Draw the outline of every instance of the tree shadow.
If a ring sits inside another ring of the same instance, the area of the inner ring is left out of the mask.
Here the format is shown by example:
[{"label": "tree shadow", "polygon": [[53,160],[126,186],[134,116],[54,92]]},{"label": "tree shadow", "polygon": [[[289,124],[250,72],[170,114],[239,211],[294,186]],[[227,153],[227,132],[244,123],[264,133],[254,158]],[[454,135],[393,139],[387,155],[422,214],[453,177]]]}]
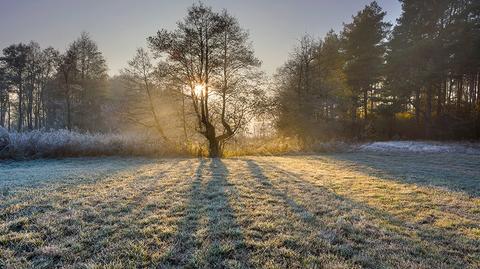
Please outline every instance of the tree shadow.
[{"label": "tree shadow", "polygon": [[[87,213],[82,216],[84,221],[90,225],[98,225],[102,228],[89,232],[90,236],[82,240],[81,243],[84,249],[91,253],[90,258],[94,260],[111,259],[115,259],[119,257],[106,255],[98,250],[105,247],[122,249],[120,251],[132,251],[132,245],[139,244],[146,246],[146,249],[153,246],[147,244],[147,238],[142,229],[145,225],[143,222],[149,217],[154,216],[156,207],[151,204],[146,204],[150,197],[155,194],[160,186],[165,187],[164,182],[166,178],[170,175],[172,168],[181,169],[191,171],[190,160],[185,163],[169,161],[160,167],[154,167],[154,170],[150,169],[140,169],[133,177],[128,179],[125,185],[110,193],[115,199],[106,201],[100,200],[98,204],[103,208],[98,212],[102,217],[92,218],[90,221]],[[149,254],[144,256],[140,259],[132,253],[125,259],[136,262],[139,267],[141,263],[143,267],[154,265],[154,258]],[[109,243],[98,243],[104,241],[106,231],[109,233],[121,234],[123,245],[113,245]],[[196,175],[200,173],[199,168],[197,168]],[[105,255],[103,257],[97,255],[97,254]],[[179,172],[176,169],[172,172]],[[118,192],[122,192],[120,196]],[[157,183],[161,185],[154,185]]]},{"label": "tree shadow", "polygon": [[[229,202],[229,195],[237,195],[234,186],[227,181],[229,171],[220,159],[211,159],[207,169],[207,159],[202,159],[195,173],[195,177],[190,190],[184,218],[180,222],[178,230],[174,237],[170,250],[166,255],[160,267],[215,268],[251,268],[249,257],[242,231],[236,220],[235,213]],[[207,220],[205,230],[203,219]],[[210,177],[205,184],[205,176]]]},{"label": "tree shadow", "polygon": [[193,263],[193,257],[198,245],[197,239],[195,233],[198,229],[201,211],[202,189],[203,174],[206,164],[205,159],[200,159],[200,162],[195,172],[193,181],[189,193],[190,198],[185,209],[185,215],[179,223],[179,227],[177,232],[174,236],[170,250],[165,254],[164,265],[167,266],[186,266]]},{"label": "tree shadow", "polygon": [[[26,216],[51,210],[51,195],[75,188],[81,188],[95,185],[100,182],[105,182],[122,176],[129,171],[141,169],[150,165],[155,164],[159,160],[148,159],[144,158],[123,160],[120,158],[111,158],[99,159],[100,164],[96,164],[97,158],[84,158],[60,160],[52,160],[38,161],[37,166],[46,165],[41,163],[46,161],[48,167],[51,163],[53,168],[45,175],[39,171],[30,172],[21,176],[26,178],[30,178],[34,177],[30,185],[21,183],[11,188],[12,193],[3,199],[0,199],[0,211],[13,204],[17,204],[26,200],[32,200],[36,197],[44,197],[41,199],[36,199],[35,203],[25,206],[13,215],[8,216],[11,218],[15,217]],[[75,170],[81,168],[84,161],[88,162],[87,165],[98,165],[86,170],[86,174],[75,174]],[[112,168],[108,167],[108,161],[113,161],[120,164]],[[73,164],[73,168],[69,166],[63,167],[64,162]],[[22,165],[37,161],[25,161]],[[0,215],[0,220],[7,216]],[[16,173],[23,174],[21,170]],[[102,168],[97,171],[97,166]],[[24,181],[22,177],[20,181]],[[69,201],[64,201],[65,204]],[[0,183],[2,178],[0,176]]]},{"label": "tree shadow", "polygon": [[0,164],[0,170],[4,170],[0,174],[0,187],[8,187],[13,190],[18,189],[40,189],[46,187],[57,186],[61,188],[73,187],[82,184],[95,183],[102,180],[142,166],[146,166],[157,163],[158,159],[142,158],[128,158],[112,157],[96,158],[93,157],[89,158],[74,158],[58,159],[32,160]]},{"label": "tree shadow", "polygon": [[207,184],[205,188],[206,200],[205,198],[206,214],[208,217],[208,238],[209,244],[206,255],[205,261],[207,268],[251,268],[250,260],[244,236],[240,226],[237,221],[235,213],[229,202],[229,197],[234,197],[238,196],[238,192],[233,184],[228,182],[229,171],[223,162],[220,159],[216,158],[210,161],[211,180]]},{"label": "tree shadow", "polygon": [[276,188],[264,173],[261,167],[252,160],[246,160],[247,164],[253,176],[259,183],[265,187],[268,192],[277,198],[283,201],[292,208],[294,212],[306,222],[310,222],[314,220],[314,215],[310,213],[307,209],[299,204],[289,197],[287,193],[280,190]]},{"label": "tree shadow", "polygon": [[[462,252],[478,250],[478,242],[444,230],[407,223],[385,212],[339,195],[322,186],[314,184],[302,179],[301,175],[282,169],[275,165],[261,163],[263,166],[281,173],[282,177],[276,179],[275,184],[265,175],[263,168],[252,160],[245,160],[254,178],[261,184],[268,187],[264,191],[291,207],[301,221],[312,229],[317,229],[321,238],[329,243],[334,253],[348,259],[352,259],[363,266],[370,267],[392,266],[396,260],[405,259],[411,264],[429,264],[433,265],[442,257],[449,257],[453,255],[457,259],[443,261],[445,265],[465,267],[469,263]],[[302,192],[299,198],[310,203],[321,201],[322,212],[313,212],[292,199],[286,190],[279,189],[274,185],[285,185],[287,189],[292,183]],[[390,229],[365,223],[357,214],[365,216],[369,219],[377,219]],[[399,255],[400,250],[407,257]],[[412,238],[409,234],[413,234],[416,238]]]},{"label": "tree shadow", "polygon": [[318,159],[323,157],[338,162],[344,162],[346,166],[350,167],[357,171],[373,176],[398,182],[426,186],[431,186],[443,188],[456,192],[461,192],[473,197],[480,197],[480,158],[471,154],[453,153],[396,153],[392,154],[386,153],[340,153],[336,154],[327,154],[320,157],[315,156],[311,158]]}]

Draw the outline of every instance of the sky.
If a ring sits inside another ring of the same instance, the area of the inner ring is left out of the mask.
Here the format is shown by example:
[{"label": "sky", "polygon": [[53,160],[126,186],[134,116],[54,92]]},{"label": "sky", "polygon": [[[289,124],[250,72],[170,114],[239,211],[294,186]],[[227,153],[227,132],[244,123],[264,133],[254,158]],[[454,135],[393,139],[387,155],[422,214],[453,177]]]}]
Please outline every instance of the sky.
[{"label": "sky", "polygon": [[[110,75],[114,75],[127,65],[127,61],[132,58],[137,47],[146,47],[146,37],[154,35],[161,28],[173,30],[177,22],[185,16],[187,8],[198,1],[188,0],[35,0],[0,0],[0,49],[14,43],[36,41],[43,47],[52,46],[62,52],[85,30],[97,43],[107,61]],[[257,56],[263,62],[262,69],[271,75],[284,63],[302,35],[308,34],[320,39],[331,29],[339,32],[345,23],[351,22],[351,17],[372,0],[204,0],[203,2],[217,10],[226,9],[237,18],[244,29],[248,30]],[[378,4],[387,12],[386,20],[394,23],[401,13],[401,5],[398,0],[377,0]]]}]

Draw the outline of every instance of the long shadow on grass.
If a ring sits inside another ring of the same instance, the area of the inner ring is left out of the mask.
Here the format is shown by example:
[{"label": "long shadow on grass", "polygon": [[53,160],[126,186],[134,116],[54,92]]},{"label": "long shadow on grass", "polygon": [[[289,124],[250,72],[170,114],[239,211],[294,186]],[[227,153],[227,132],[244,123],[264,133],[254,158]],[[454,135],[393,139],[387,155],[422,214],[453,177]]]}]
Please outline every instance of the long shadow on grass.
[{"label": "long shadow on grass", "polygon": [[[173,246],[166,255],[162,265],[169,267],[216,268],[250,268],[248,254],[245,248],[244,238],[236,219],[234,212],[229,203],[228,195],[236,192],[233,186],[228,183],[227,179],[229,172],[221,160],[217,159],[212,159],[209,165],[209,169],[211,173],[211,177],[206,185],[202,188],[206,161],[202,159],[196,172],[185,211],[185,216],[180,222],[178,231],[173,240]],[[201,238],[195,235],[199,230],[200,222],[203,217],[207,218],[206,238]]]},{"label": "long shadow on grass", "polygon": [[[427,153],[397,153],[393,154],[383,153],[342,153],[322,156],[333,161],[340,161],[360,172],[375,176],[399,182],[427,186],[432,186],[445,188],[451,191],[459,192],[463,192],[473,197],[480,197],[480,161],[480,157],[470,154],[448,153],[431,154]],[[313,157],[315,160],[319,157]]]},{"label": "long shadow on grass", "polygon": [[113,174],[118,174],[128,170],[142,166],[157,163],[158,159],[139,158],[101,157],[95,158],[90,158],[45,159],[24,161],[17,161],[5,163],[0,163],[0,170],[3,170],[0,174],[0,189],[4,188],[8,188],[12,191],[16,189],[29,189],[47,187],[57,184],[65,188],[87,183],[94,183],[104,178],[108,178]]},{"label": "long shadow on grass", "polygon": [[173,240],[173,245],[168,253],[166,253],[164,262],[166,266],[184,267],[188,266],[192,267],[195,261],[193,259],[195,253],[198,247],[199,243],[196,238],[195,233],[198,229],[200,217],[202,200],[202,191],[203,171],[205,168],[206,159],[201,159],[199,164],[195,172],[194,178],[189,194],[190,198],[185,209],[185,215],[180,222],[178,230]]},{"label": "long shadow on grass", "polygon": [[[137,173],[126,181],[124,186],[119,187],[107,186],[111,191],[110,195],[113,195],[116,199],[103,201],[98,200],[94,207],[101,207],[97,215],[92,215],[85,213],[81,216],[83,223],[76,226],[90,231],[88,237],[79,237],[81,229],[74,235],[77,244],[81,244],[84,252],[88,252],[83,259],[91,258],[96,261],[111,261],[117,259],[123,261],[128,260],[142,267],[152,264],[151,257],[147,255],[139,259],[138,255],[134,255],[126,242],[138,242],[144,240],[145,238],[139,223],[149,215],[154,214],[152,205],[146,205],[145,203],[153,192],[157,191],[152,182],[163,182],[173,166],[179,166],[179,162],[168,161],[161,166],[153,168],[158,171],[152,172],[148,169],[143,169],[140,166]],[[106,241],[105,238],[116,236],[115,234],[122,238],[122,244],[117,245]],[[82,201],[76,203],[76,209],[85,212],[89,212],[90,207],[83,208],[84,206]],[[42,254],[37,257],[33,256],[31,258],[41,260],[49,257]],[[111,253],[102,253],[105,248],[111,249]],[[123,252],[129,254],[119,258],[118,254]],[[97,226],[99,229],[91,229],[92,226]],[[92,193],[92,199],[95,193]]]},{"label": "long shadow on grass", "polygon": [[[386,266],[393,266],[395,259],[407,260],[411,263],[434,265],[441,257],[445,265],[456,267],[466,267],[472,258],[467,259],[463,253],[479,251],[478,242],[456,235],[432,228],[426,228],[410,225],[394,217],[387,213],[338,195],[323,187],[301,180],[301,175],[290,172],[273,165],[266,164],[262,165],[287,176],[288,179],[279,179],[280,184],[295,184],[295,188],[299,186],[302,193],[302,199],[315,199],[320,192],[323,201],[328,210],[319,216],[314,214],[291,198],[286,192],[277,188],[264,173],[262,168],[252,160],[246,160],[247,164],[253,176],[263,185],[270,188],[265,190],[270,194],[291,207],[301,220],[312,229],[318,230],[324,235],[323,239],[327,240],[336,254],[348,259],[356,260],[363,266],[369,267]],[[368,224],[365,228],[363,224],[355,226],[354,223],[359,222],[358,216],[350,214],[351,210],[360,210],[362,214],[366,213],[372,217],[387,222],[389,226],[398,227],[410,233],[414,232],[423,242],[419,242],[405,236],[404,232],[387,231]],[[399,256],[399,250],[405,250],[409,250],[406,257]],[[373,257],[368,257],[367,253],[372,253]],[[343,219],[339,224],[338,219]]]},{"label": "long shadow on grass", "polygon": [[[33,172],[29,171],[27,176],[31,177],[32,181],[37,182],[30,185],[19,185],[12,188],[12,190],[23,188],[29,190],[7,195],[4,200],[0,195],[0,219],[28,216],[33,214],[46,212],[52,209],[51,202],[51,194],[68,190],[79,187],[93,185],[99,182],[111,179],[131,170],[145,167],[159,160],[147,159],[126,159],[116,158],[94,159],[96,158],[85,159],[81,158],[77,159],[72,158],[65,160],[53,160],[20,162],[22,167],[32,162],[40,162],[35,166],[40,166],[44,161],[46,166],[52,165],[52,169],[42,168],[42,170]],[[7,214],[1,210],[13,204],[18,204],[24,201],[33,201],[37,202],[25,206],[14,214]],[[97,166],[90,169],[84,169],[86,174],[75,174],[75,170],[82,168],[82,162],[86,162],[89,166],[98,161],[102,169],[97,170]],[[108,167],[108,161],[115,163],[114,167]],[[22,174],[22,170],[14,170],[15,173]],[[40,200],[36,197],[42,197]]]},{"label": "long shadow on grass", "polygon": [[294,212],[304,221],[310,223],[314,220],[314,216],[304,207],[299,204],[289,197],[287,193],[277,189],[263,172],[262,168],[252,160],[247,160],[247,164],[254,178],[270,192],[270,194],[281,200],[291,207]]},{"label": "long shadow on grass", "polygon": [[243,234],[237,221],[234,211],[231,206],[229,200],[229,195],[236,196],[238,195],[236,188],[227,180],[229,172],[224,163],[219,159],[213,159],[210,163],[210,169],[212,176],[205,188],[206,199],[205,202],[208,219],[208,240],[209,244],[204,261],[207,268],[251,268],[249,260],[249,254],[247,250]]},{"label": "long shadow on grass", "polygon": [[[41,198],[29,202],[29,206],[14,214],[7,215],[11,219],[25,217],[29,219],[23,225],[17,225],[15,229],[9,232],[26,232],[34,234],[36,238],[41,238],[43,244],[29,246],[26,253],[16,252],[18,256],[27,256],[33,267],[38,267],[40,263],[45,267],[56,267],[67,264],[72,261],[64,258],[60,255],[51,256],[39,250],[42,245],[61,244],[66,241],[74,242],[78,248],[82,249],[81,253],[74,252],[77,259],[107,260],[110,256],[103,253],[105,248],[113,249],[118,247],[105,239],[117,232],[129,231],[123,236],[135,240],[140,238],[139,229],[135,229],[134,222],[137,218],[136,214],[132,214],[133,208],[141,208],[144,201],[150,193],[142,192],[146,189],[141,189],[131,202],[126,196],[117,196],[120,190],[129,192],[135,188],[132,182],[149,180],[154,177],[156,181],[163,178],[167,172],[161,171],[150,176],[141,173],[148,165],[142,161],[140,166],[127,166],[122,169],[117,169],[117,174],[113,174],[89,181],[53,188],[48,195],[40,196],[35,194]],[[97,187],[94,183],[99,183],[104,180],[108,181],[102,188],[115,190],[112,194],[116,199],[104,201],[96,198]],[[10,250],[22,249],[23,241],[13,242],[7,246]],[[116,180],[127,183],[128,188],[119,190],[115,186]],[[79,196],[71,196],[62,193],[62,189],[77,194],[76,188],[82,188],[86,186],[90,189],[78,189]],[[37,223],[38,219],[43,219],[45,214],[49,222],[45,223],[41,222]],[[0,209],[0,223],[2,217],[6,215]],[[121,175],[124,170],[129,171],[129,173]],[[85,238],[81,233],[88,234]],[[55,205],[56,201],[62,205]],[[76,213],[72,214],[72,207]],[[132,174],[136,172],[136,177]],[[118,260],[118,255],[114,258]]]}]

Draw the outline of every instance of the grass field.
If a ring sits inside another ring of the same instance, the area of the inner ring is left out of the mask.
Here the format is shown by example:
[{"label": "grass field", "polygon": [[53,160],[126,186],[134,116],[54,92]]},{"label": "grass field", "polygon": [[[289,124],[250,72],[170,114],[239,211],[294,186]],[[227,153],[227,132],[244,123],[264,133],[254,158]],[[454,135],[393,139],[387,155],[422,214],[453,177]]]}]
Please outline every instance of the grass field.
[{"label": "grass field", "polygon": [[128,268],[135,267],[178,268],[480,268],[480,156],[455,153],[422,154],[416,153],[343,153],[339,154],[274,157],[247,157],[231,159],[181,159],[95,158],[0,163],[0,268],[60,267],[73,268]]}]

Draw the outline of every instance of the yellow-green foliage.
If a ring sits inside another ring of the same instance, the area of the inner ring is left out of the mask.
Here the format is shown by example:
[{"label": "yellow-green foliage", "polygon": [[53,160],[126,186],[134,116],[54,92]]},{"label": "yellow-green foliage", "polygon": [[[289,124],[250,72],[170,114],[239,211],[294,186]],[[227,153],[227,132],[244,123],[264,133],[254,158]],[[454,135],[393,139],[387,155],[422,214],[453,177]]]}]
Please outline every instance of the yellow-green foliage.
[{"label": "yellow-green foliage", "polygon": [[235,141],[227,143],[224,149],[223,156],[226,157],[240,156],[259,155],[269,156],[272,155],[279,155],[289,153],[297,153],[302,151],[303,147],[298,139],[285,137],[277,137],[275,138],[270,137],[266,138],[250,138],[242,139],[239,141]]}]

